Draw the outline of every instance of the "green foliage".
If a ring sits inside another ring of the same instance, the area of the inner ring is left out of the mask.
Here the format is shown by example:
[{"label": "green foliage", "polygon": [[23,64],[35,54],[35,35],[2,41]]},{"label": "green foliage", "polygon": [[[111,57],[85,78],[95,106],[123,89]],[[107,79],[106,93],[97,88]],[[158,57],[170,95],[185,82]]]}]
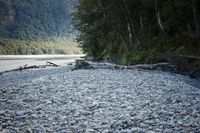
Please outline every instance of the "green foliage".
[{"label": "green foliage", "polygon": [[176,0],[79,0],[79,4],[73,14],[73,20],[75,28],[81,33],[77,40],[81,42],[81,47],[83,48],[84,52],[98,60],[103,59],[109,59],[116,60],[127,65],[139,63],[154,63],[169,60],[170,57],[175,54],[179,54],[200,55],[200,15],[199,17],[200,9],[200,1],[196,0],[184,0],[180,1]]},{"label": "green foliage", "polygon": [[5,38],[20,39],[31,40],[40,38],[53,37],[68,36],[72,36],[72,25],[70,24],[71,20],[70,12],[71,12],[75,0],[58,0],[60,1],[52,0],[0,0],[0,38]]},{"label": "green foliage", "polygon": [[81,50],[77,47],[77,44],[64,38],[53,38],[55,39],[38,40],[34,40],[30,41],[11,39],[0,39],[0,55],[27,55],[46,54],[81,54]]}]

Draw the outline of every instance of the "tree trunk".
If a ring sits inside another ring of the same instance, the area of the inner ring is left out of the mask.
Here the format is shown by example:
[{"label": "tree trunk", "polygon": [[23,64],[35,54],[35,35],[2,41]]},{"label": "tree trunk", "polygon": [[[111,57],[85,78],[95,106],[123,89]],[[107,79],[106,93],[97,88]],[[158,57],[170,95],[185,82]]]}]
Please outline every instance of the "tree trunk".
[{"label": "tree trunk", "polygon": [[144,27],[143,20],[143,19],[142,15],[140,13],[140,27],[143,32]]},{"label": "tree trunk", "polygon": [[[127,0],[123,0],[124,5],[126,9],[126,12],[127,16],[126,14],[127,20],[127,26],[129,34],[129,36],[130,44],[133,45],[134,43],[134,41],[138,43],[139,41],[136,36],[136,35],[133,22],[132,23],[131,17],[132,17],[129,9],[128,6]],[[135,50],[136,48],[138,46],[135,46]]]},{"label": "tree trunk", "polygon": [[102,2],[102,0],[97,0],[97,2],[102,11],[103,11],[104,19],[106,19],[106,14],[104,9],[102,5],[103,5]]},{"label": "tree trunk", "polygon": [[159,1],[155,0],[155,9],[157,20],[157,21],[160,31],[162,31],[162,33],[166,33],[164,31],[164,28],[161,21],[160,14],[158,7],[158,2]]},{"label": "tree trunk", "polygon": [[193,16],[194,25],[195,31],[195,37],[199,38],[200,34],[199,29],[199,25],[197,19],[198,18],[197,13],[196,4],[196,0],[192,0],[192,4]]},{"label": "tree trunk", "polygon": [[104,15],[104,19],[105,19],[107,24],[111,26],[113,30],[117,33],[118,37],[119,38],[120,38],[123,43],[124,41],[126,51],[128,52],[128,45],[124,35],[122,34],[124,33],[119,25],[121,24],[117,23],[116,26],[113,24],[112,20],[114,20],[111,15],[108,14],[110,13],[107,13],[105,8],[103,6],[102,0],[98,0],[98,2],[97,0],[98,4],[102,11]]},{"label": "tree trunk", "polygon": [[161,21],[160,16],[159,10],[157,14],[158,24],[159,26],[161,31],[164,33],[165,33],[164,28]]}]

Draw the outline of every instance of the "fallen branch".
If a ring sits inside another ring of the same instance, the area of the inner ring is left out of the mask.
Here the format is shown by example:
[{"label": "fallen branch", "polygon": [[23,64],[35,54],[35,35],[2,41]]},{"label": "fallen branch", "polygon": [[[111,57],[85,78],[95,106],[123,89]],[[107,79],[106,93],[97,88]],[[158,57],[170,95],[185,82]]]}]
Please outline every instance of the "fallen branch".
[{"label": "fallen branch", "polygon": [[143,64],[131,66],[127,66],[116,64],[104,62],[88,62],[84,60],[77,60],[75,66],[75,68],[71,70],[86,69],[113,69],[111,70],[118,69],[122,70],[125,69],[133,70],[135,69],[152,70],[160,70],[169,72],[173,72],[177,70],[173,66],[168,63],[149,64]]},{"label": "fallen branch", "polygon": [[191,59],[200,60],[200,57],[198,56],[186,55],[178,55],[173,57],[178,58],[186,58]]},{"label": "fallen branch", "polygon": [[56,64],[48,61],[46,62],[46,66],[50,66],[48,65],[56,67],[60,66]]},{"label": "fallen branch", "polygon": [[73,70],[71,71],[81,69],[86,69],[91,68],[91,64],[90,64],[83,59],[79,59],[75,60],[75,68],[71,69]]},{"label": "fallen branch", "polygon": [[200,69],[198,69],[196,70],[190,74],[191,79],[192,78],[195,78],[200,77]]},{"label": "fallen branch", "polygon": [[37,69],[49,67],[58,67],[60,66],[56,64],[48,61],[47,60],[46,65],[38,65],[28,66],[27,64],[24,66],[22,66],[16,69],[6,71],[2,72],[0,72],[0,75],[5,74],[3,73],[13,72],[26,70],[31,69]]},{"label": "fallen branch", "polygon": [[174,64],[179,72],[182,73],[189,73],[187,74],[192,73],[189,75],[193,75],[199,71],[200,67],[200,58],[199,56],[185,55],[177,55],[179,56],[174,56],[172,59],[172,64]]}]

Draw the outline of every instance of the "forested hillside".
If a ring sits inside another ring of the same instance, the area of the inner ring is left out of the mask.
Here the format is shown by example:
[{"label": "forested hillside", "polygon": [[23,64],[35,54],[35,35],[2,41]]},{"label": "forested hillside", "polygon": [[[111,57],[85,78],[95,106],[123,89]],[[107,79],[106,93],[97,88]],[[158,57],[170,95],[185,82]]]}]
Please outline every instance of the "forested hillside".
[{"label": "forested hillside", "polygon": [[47,54],[71,54],[69,55],[76,54],[81,54],[81,50],[75,45],[77,45],[76,43],[65,38],[61,38],[55,37],[57,38],[43,39],[26,40],[8,39],[0,39],[0,55],[28,55]]},{"label": "forested hillside", "polygon": [[165,61],[171,59],[173,55],[178,55],[182,54],[191,55],[200,55],[200,0],[80,0],[80,2],[73,14],[73,21],[76,28],[80,33],[79,40],[83,49],[88,55],[92,56],[96,59],[109,59],[117,61],[124,64],[147,63],[151,63]]},{"label": "forested hillside", "polygon": [[54,0],[0,0],[0,33],[0,37],[3,38],[8,38],[27,39],[31,39],[49,37],[54,36],[52,37],[59,36],[65,36],[70,33],[68,32],[72,32],[72,28],[70,22],[71,22],[70,11],[72,7],[74,1],[70,0],[58,0],[60,1]]},{"label": "forested hillside", "polygon": [[81,53],[80,50],[74,42],[72,42],[76,33],[75,32],[71,23],[71,15],[70,15],[74,5],[77,1],[75,0],[58,0],[60,1],[54,0],[0,0],[0,54],[72,54]]}]

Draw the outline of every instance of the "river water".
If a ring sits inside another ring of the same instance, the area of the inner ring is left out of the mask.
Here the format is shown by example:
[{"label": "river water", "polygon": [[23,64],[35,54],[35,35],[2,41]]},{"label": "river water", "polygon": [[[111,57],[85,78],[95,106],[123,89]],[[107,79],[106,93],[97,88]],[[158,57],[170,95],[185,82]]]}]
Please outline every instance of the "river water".
[{"label": "river water", "polygon": [[64,66],[75,61],[75,59],[77,59],[82,57],[85,55],[1,55],[0,58],[0,72],[6,71],[18,68],[27,64],[28,66],[37,65],[45,65],[47,61],[49,61],[53,63],[57,64],[61,66]]}]

